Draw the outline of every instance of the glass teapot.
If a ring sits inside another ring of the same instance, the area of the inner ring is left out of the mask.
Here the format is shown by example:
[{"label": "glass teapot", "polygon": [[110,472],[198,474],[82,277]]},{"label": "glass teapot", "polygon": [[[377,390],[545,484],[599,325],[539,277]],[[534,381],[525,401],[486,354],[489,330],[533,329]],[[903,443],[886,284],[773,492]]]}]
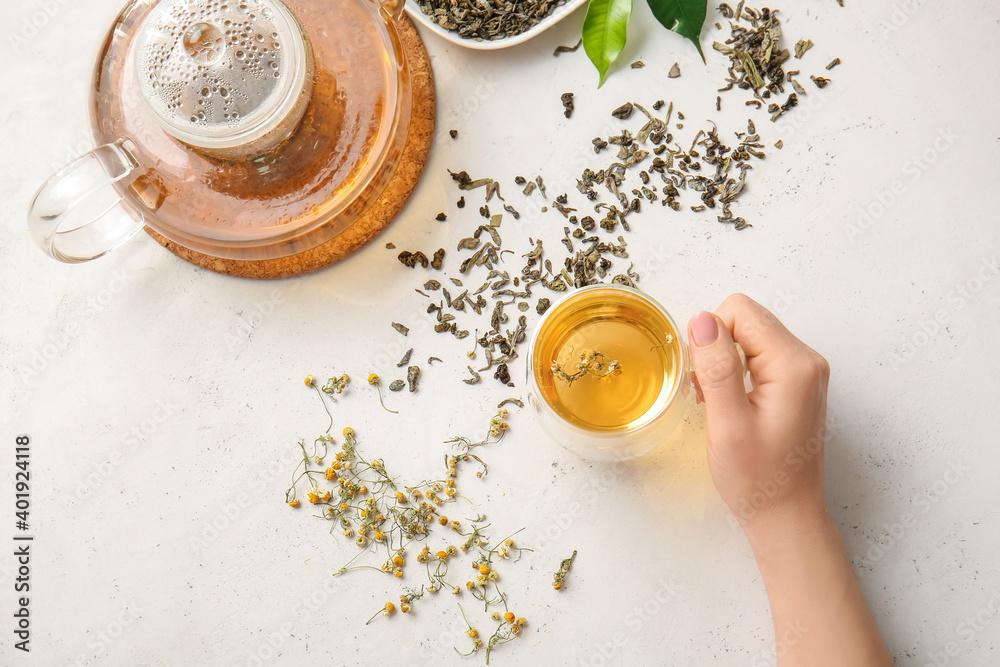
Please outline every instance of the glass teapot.
[{"label": "glass teapot", "polygon": [[337,236],[360,218],[384,190],[402,154],[410,121],[411,99],[410,78],[396,28],[405,0],[199,0],[134,0],[119,13],[100,50],[89,109],[97,147],[58,171],[38,190],[29,210],[28,225],[33,238],[50,256],[70,264],[94,259],[117,247],[145,225],[178,244],[207,255],[240,260],[273,259],[307,251]]}]

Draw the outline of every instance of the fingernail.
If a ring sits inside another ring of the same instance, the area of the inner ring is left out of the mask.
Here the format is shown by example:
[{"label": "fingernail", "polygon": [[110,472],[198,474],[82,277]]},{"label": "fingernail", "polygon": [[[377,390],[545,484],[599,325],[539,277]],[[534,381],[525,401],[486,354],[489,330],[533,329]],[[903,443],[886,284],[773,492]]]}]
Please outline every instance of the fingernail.
[{"label": "fingernail", "polygon": [[692,337],[696,347],[703,347],[712,344],[718,337],[718,328],[717,321],[714,315],[706,311],[700,311],[691,318],[691,323]]}]

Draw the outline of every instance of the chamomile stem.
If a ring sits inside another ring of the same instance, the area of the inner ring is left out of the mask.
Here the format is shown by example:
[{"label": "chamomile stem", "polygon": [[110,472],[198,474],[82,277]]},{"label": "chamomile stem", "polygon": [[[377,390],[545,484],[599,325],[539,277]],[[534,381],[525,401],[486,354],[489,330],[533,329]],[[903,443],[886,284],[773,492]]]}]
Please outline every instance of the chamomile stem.
[{"label": "chamomile stem", "polygon": [[392,410],[385,406],[381,392],[380,385],[376,385],[376,387],[381,405],[386,410],[391,413],[398,414],[398,411]]},{"label": "chamomile stem", "polygon": [[[330,419],[330,423],[325,432],[328,434],[333,427],[334,419],[324,399],[323,398],[323,394],[319,387],[318,388],[313,382],[311,385],[317,392],[319,396],[324,408]],[[337,399],[332,399],[335,401]]]}]

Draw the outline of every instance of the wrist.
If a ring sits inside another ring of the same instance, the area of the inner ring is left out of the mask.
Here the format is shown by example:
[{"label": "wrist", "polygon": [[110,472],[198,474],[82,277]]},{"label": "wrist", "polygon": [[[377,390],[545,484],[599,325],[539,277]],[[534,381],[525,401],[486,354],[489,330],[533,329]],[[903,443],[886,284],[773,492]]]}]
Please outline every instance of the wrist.
[{"label": "wrist", "polygon": [[769,509],[744,522],[742,527],[758,562],[774,553],[783,554],[798,550],[808,545],[826,541],[832,535],[838,535],[837,530],[827,511],[824,502],[815,502]]}]

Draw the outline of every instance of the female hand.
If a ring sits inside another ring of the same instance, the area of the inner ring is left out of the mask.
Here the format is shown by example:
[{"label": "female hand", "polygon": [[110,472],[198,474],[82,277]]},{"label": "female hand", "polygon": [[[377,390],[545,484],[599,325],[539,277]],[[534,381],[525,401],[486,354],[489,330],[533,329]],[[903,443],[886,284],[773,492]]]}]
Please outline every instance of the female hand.
[{"label": "female hand", "polygon": [[[688,332],[699,400],[706,402],[708,425],[708,460],[715,486],[741,526],[778,515],[785,519],[792,515],[815,519],[826,514],[823,487],[823,445],[826,428],[826,404],[829,367],[825,359],[790,333],[770,312],[745,295],[735,294],[726,299],[714,314],[702,311],[690,320]],[[743,367],[734,340],[744,349],[754,386],[751,393],[745,392]]]},{"label": "female hand", "polygon": [[[793,665],[852,667],[893,665],[859,587],[837,529],[826,512],[823,485],[823,463],[829,366],[824,358],[793,336],[771,313],[745,295],[730,296],[715,313],[700,312],[691,319],[688,330],[697,389],[707,408],[709,468],[719,493],[743,527],[767,588],[775,626],[775,656],[782,667]],[[754,384],[752,393],[745,392],[743,367],[735,343],[743,348]]]}]

